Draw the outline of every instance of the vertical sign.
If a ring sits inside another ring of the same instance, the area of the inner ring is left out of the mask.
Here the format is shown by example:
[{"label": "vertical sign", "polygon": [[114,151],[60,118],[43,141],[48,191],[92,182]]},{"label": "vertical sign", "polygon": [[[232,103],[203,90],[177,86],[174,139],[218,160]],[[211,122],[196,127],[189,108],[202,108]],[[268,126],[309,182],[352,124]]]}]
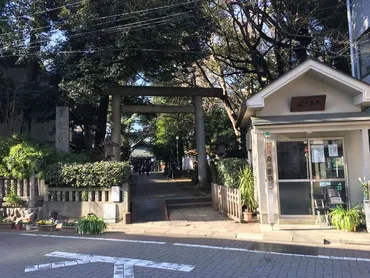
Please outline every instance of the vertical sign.
[{"label": "vertical sign", "polygon": [[118,186],[112,186],[111,189],[112,202],[120,202],[120,187]]},{"label": "vertical sign", "polygon": [[273,176],[273,171],[272,152],[272,142],[265,142],[265,156],[266,174],[266,178],[267,186],[268,188],[272,188],[274,187]]},{"label": "vertical sign", "polygon": [[275,223],[274,200],[274,179],[273,158],[273,144],[271,141],[267,141],[266,143],[265,141],[265,156],[266,178],[266,185],[267,203],[268,221],[271,226]]},{"label": "vertical sign", "polygon": [[69,127],[69,107],[65,106],[57,106],[56,109],[56,122],[55,145],[56,149],[61,151],[68,152],[69,150],[69,134],[70,136]]}]

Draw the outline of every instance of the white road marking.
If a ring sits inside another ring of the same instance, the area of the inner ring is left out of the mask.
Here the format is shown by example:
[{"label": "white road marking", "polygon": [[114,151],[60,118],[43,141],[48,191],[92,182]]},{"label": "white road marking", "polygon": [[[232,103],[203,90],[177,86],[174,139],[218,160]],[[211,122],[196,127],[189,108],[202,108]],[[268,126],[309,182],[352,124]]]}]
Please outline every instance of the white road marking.
[{"label": "white road marking", "polygon": [[75,236],[62,236],[56,235],[36,234],[30,234],[22,233],[18,235],[25,236],[41,237],[58,238],[74,239],[89,240],[106,241],[123,242],[138,243],[153,244],[157,244],[161,245],[166,244],[166,242],[154,241],[131,240],[123,239],[103,238]]},{"label": "white road marking", "polygon": [[236,251],[247,252],[252,251],[244,248],[239,248],[223,247],[217,246],[203,245],[189,244],[177,243],[172,244],[175,246],[196,247],[197,248],[215,249],[219,250]]},{"label": "white road marking", "polygon": [[31,266],[25,267],[25,272],[31,272],[71,266],[75,265],[93,263],[95,262],[110,263],[114,264],[113,278],[134,278],[134,266],[138,266],[159,269],[172,270],[174,271],[189,272],[193,270],[195,266],[183,264],[178,264],[163,262],[158,262],[147,260],[143,260],[128,258],[93,255],[76,253],[62,252],[56,251],[51,253],[44,255],[50,257],[55,257],[68,259],[72,259],[72,261],[65,261],[53,263],[42,264]]},{"label": "white road marking", "polygon": [[32,272],[36,271],[49,269],[66,267],[81,264],[86,264],[91,262],[89,261],[80,261],[76,260],[74,261],[65,261],[53,263],[42,264],[31,266],[29,266],[25,267],[25,272]]},{"label": "white road marking", "polygon": [[[180,243],[172,243],[173,246],[178,246],[196,248],[213,249],[225,251],[231,251],[244,252],[259,253],[276,255],[289,256],[305,257],[312,258],[328,259],[337,260],[355,260],[367,262],[370,262],[369,258],[344,257],[331,256],[321,255],[308,255],[289,253],[272,252],[256,250],[252,250],[245,248],[240,248],[226,247],[207,245],[188,244]],[[41,237],[59,238],[89,240],[103,241],[122,242],[134,243],[147,244],[151,244],[164,245],[169,243],[161,241],[155,241],[133,240],[122,239],[106,238],[89,237],[69,236],[51,235],[41,234],[30,234],[22,233],[18,235],[26,236]]]}]

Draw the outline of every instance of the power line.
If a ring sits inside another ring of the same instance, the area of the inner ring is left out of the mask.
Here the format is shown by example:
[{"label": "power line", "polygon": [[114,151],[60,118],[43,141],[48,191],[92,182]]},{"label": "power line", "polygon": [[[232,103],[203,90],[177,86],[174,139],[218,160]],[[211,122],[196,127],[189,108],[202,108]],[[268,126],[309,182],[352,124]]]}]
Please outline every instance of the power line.
[{"label": "power line", "polygon": [[[189,18],[195,16],[190,14],[190,12],[182,12],[184,13],[179,13],[167,16],[155,18],[150,20],[136,22],[117,26],[90,31],[71,34],[68,38],[77,38],[82,37],[83,39],[86,35],[95,33],[100,36],[104,35],[108,35],[120,32],[124,30],[130,30],[134,29],[137,30],[141,30],[141,27],[155,27],[167,23],[174,22],[170,19],[179,20]],[[35,47],[40,47],[38,46],[31,47],[34,45],[46,42],[56,42],[49,39],[45,40],[41,40],[37,41],[31,43],[26,46],[20,45],[13,46],[12,48],[16,47],[31,49]],[[186,17],[178,17],[182,15],[189,15]]]},{"label": "power line", "polygon": [[[25,17],[31,17],[35,15],[47,13],[52,11],[60,9],[71,6],[80,4],[86,1],[79,1],[77,2],[67,4],[57,7],[50,9],[44,10],[46,11],[41,11],[30,14],[26,14],[19,16],[15,17],[11,17],[12,20],[19,19],[21,19]],[[7,19],[0,19],[0,21],[8,21],[9,19],[9,18]]]}]

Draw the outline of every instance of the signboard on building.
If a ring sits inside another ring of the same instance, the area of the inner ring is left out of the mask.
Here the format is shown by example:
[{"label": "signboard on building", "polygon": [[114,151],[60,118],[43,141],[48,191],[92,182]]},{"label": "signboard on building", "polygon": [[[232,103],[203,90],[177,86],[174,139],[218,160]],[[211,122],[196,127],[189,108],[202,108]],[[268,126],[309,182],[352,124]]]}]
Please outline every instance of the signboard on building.
[{"label": "signboard on building", "polygon": [[273,173],[274,175],[273,170],[272,151],[272,142],[265,142],[265,155],[266,173],[267,188],[274,188]]},{"label": "signboard on building", "polygon": [[326,96],[327,95],[319,95],[315,96],[311,96],[297,97],[292,97],[291,102],[291,107],[290,111],[292,112],[296,112],[317,111],[321,111],[325,110]]},{"label": "signboard on building", "polygon": [[111,189],[111,196],[112,200],[110,201],[115,202],[120,202],[120,187],[118,186],[112,186]]}]

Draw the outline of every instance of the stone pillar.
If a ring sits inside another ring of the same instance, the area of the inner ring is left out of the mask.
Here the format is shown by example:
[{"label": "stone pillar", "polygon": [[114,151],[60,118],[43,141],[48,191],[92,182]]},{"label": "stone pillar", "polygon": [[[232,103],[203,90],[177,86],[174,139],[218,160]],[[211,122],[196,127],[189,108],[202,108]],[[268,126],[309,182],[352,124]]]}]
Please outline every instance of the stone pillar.
[{"label": "stone pillar", "polygon": [[120,157],[121,139],[121,96],[119,95],[113,95],[112,98],[112,116],[113,120],[112,133],[112,142],[116,144],[117,144],[117,146],[113,146],[113,150],[114,160],[116,161],[120,161]]},{"label": "stone pillar", "polygon": [[5,195],[5,183],[3,179],[0,179],[0,199],[2,199]]},{"label": "stone pillar", "polygon": [[30,179],[29,180],[30,193],[29,198],[30,203],[35,201],[36,193],[36,185],[37,187],[36,177],[35,175],[31,175]]},{"label": "stone pillar", "polygon": [[57,106],[56,109],[56,120],[55,145],[56,149],[60,151],[69,152],[69,142],[70,138],[69,121],[69,107],[65,106]]},{"label": "stone pillar", "polygon": [[204,116],[202,104],[202,97],[197,95],[194,99],[196,111],[196,144],[197,148],[198,168],[198,175],[199,185],[202,186],[206,184],[207,182],[207,169],[206,154],[205,141],[204,120]]}]

